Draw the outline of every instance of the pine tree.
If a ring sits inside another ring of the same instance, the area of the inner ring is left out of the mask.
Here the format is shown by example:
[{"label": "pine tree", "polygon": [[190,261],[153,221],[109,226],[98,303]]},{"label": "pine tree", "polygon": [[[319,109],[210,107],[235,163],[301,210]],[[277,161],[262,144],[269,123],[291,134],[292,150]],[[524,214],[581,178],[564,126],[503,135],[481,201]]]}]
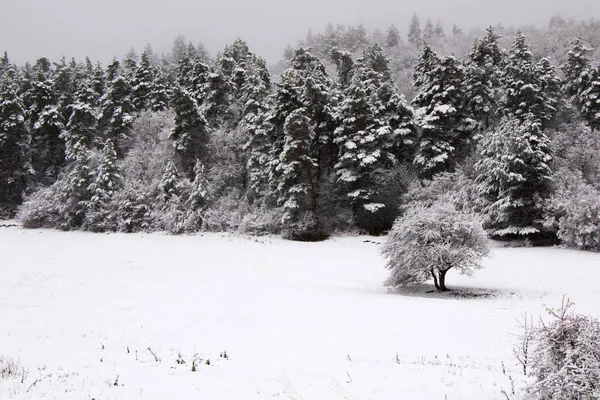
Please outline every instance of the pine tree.
[{"label": "pine tree", "polygon": [[542,88],[543,84],[539,69],[532,62],[532,55],[526,43],[523,34],[519,31],[516,35],[512,46],[509,52],[505,67],[502,72],[502,80],[506,91],[501,103],[501,108],[504,115],[517,117],[523,121],[532,115],[541,122],[545,123],[551,120],[555,116],[555,111],[552,106],[552,100],[547,92]]},{"label": "pine tree", "polygon": [[148,54],[145,50],[141,56],[140,62],[135,71],[131,84],[131,101],[134,108],[138,111],[142,111],[148,109],[152,101],[151,97],[154,91],[153,85],[156,77],[156,68],[151,63]]},{"label": "pine tree", "polygon": [[588,86],[581,94],[582,104],[582,114],[584,118],[593,130],[600,130],[600,64],[598,67],[592,70],[590,74],[590,78]]},{"label": "pine tree", "polygon": [[484,129],[490,126],[495,115],[500,97],[500,78],[501,68],[503,61],[503,54],[498,44],[498,40],[501,35],[496,34],[493,27],[489,27],[486,31],[486,35],[482,38],[475,41],[471,52],[469,56],[470,61],[467,65],[467,78],[466,85],[468,93],[468,103],[467,107],[474,118],[479,121],[480,124]]},{"label": "pine tree", "polygon": [[437,21],[433,31],[433,36],[438,40],[444,39],[446,36],[443,29],[443,25],[442,25],[441,21]]},{"label": "pine tree", "polygon": [[287,116],[284,127],[284,142],[277,166],[278,179],[277,191],[279,195],[279,200],[283,206],[284,214],[282,222],[291,239],[302,239],[306,236],[312,237],[319,229],[316,211],[317,203],[315,180],[318,166],[317,161],[316,134],[307,115],[307,110],[299,107]]},{"label": "pine tree", "polygon": [[210,200],[209,191],[209,184],[206,178],[205,168],[201,161],[197,161],[194,170],[194,179],[192,183],[192,188],[189,199],[191,209],[195,211],[202,211],[206,207],[209,200]]},{"label": "pine tree", "polygon": [[66,190],[63,194],[62,202],[64,206],[60,209],[64,220],[61,229],[69,230],[81,227],[85,219],[88,203],[91,197],[89,189],[91,181],[89,166],[89,151],[85,145],[81,142],[76,142],[70,154],[69,163],[67,167],[66,185]]},{"label": "pine tree", "polygon": [[458,161],[465,156],[472,143],[475,126],[475,121],[470,118],[466,107],[468,94],[465,88],[465,69],[455,57],[444,57],[440,58],[426,45],[415,69],[415,85],[419,90],[412,103],[416,109],[415,113],[417,124],[420,128],[420,142],[413,162],[423,177],[430,178],[437,173],[453,169]]},{"label": "pine tree", "polygon": [[334,168],[338,186],[350,201],[356,221],[360,227],[369,230],[375,229],[362,215],[375,214],[386,206],[382,199],[382,190],[385,185],[385,179],[400,157],[408,156],[406,149],[413,141],[412,112],[398,94],[392,81],[387,58],[378,45],[373,45],[365,50],[352,72],[350,83],[343,93],[342,100],[338,106],[336,117],[338,124],[334,134],[334,143],[339,147],[338,160]]},{"label": "pine tree", "polygon": [[424,26],[423,31],[423,40],[426,42],[431,42],[435,37],[435,30],[432,22],[430,18],[428,18]]},{"label": "pine tree", "polygon": [[115,146],[119,158],[123,158],[125,151],[125,146],[129,138],[129,131],[133,122],[135,110],[131,101],[131,87],[126,78],[121,74],[118,61],[114,61],[109,65],[107,76],[110,80],[109,86],[108,90],[101,100],[101,105],[100,126],[105,132],[106,138],[111,140]]},{"label": "pine tree", "polygon": [[249,70],[241,90],[240,104],[245,104],[242,113],[243,117],[241,123],[242,130],[246,132],[248,138],[244,148],[248,153],[247,165],[249,186],[253,194],[264,194],[267,185],[268,175],[269,152],[271,148],[271,144],[268,134],[266,120],[270,106],[269,99],[271,92],[270,78],[264,60],[257,58]]},{"label": "pine tree", "polygon": [[536,116],[529,114],[523,122],[520,118],[511,117],[502,120],[495,130],[482,142],[482,158],[475,166],[479,193],[490,201],[488,214],[492,216],[495,227],[506,230],[501,232],[522,234],[535,232],[530,229],[541,219],[542,212],[538,197],[542,198],[549,193],[552,173],[550,166],[552,158],[548,147],[549,141],[543,132],[539,121]]},{"label": "pine tree", "polygon": [[341,89],[345,89],[348,85],[350,81],[353,68],[354,64],[351,53],[345,50],[341,50],[337,48],[333,48],[331,52],[331,59],[336,65],[338,77],[338,83]]},{"label": "pine tree", "polygon": [[396,47],[400,44],[400,33],[397,27],[393,24],[392,24],[387,28],[386,35],[386,41],[385,45],[389,48]]},{"label": "pine tree", "polygon": [[87,103],[86,99],[89,89],[84,84],[77,95],[76,101],[72,107],[72,113],[66,127],[66,131],[62,135],[65,145],[65,152],[67,160],[74,161],[80,154],[83,149],[90,150],[97,137],[98,120],[92,107]]},{"label": "pine tree", "polygon": [[113,221],[115,217],[110,208],[110,204],[115,194],[122,186],[122,180],[117,163],[117,156],[114,145],[110,139],[107,139],[102,150],[100,162],[96,171],[94,180],[88,188],[90,199],[87,205],[86,216],[84,224],[84,228],[94,231],[103,231],[116,229],[117,224]]},{"label": "pine tree", "polygon": [[414,13],[411,19],[410,23],[407,38],[408,36],[408,42],[416,46],[422,46],[422,39],[419,19],[416,13]]},{"label": "pine tree", "polygon": [[180,179],[179,173],[175,165],[171,160],[166,165],[163,174],[162,178],[159,184],[159,188],[161,192],[161,197],[164,202],[169,201],[174,195],[178,195],[178,187]]},{"label": "pine tree", "polygon": [[561,87],[562,83],[556,74],[555,68],[549,60],[548,58],[543,58],[534,66],[541,93],[543,93],[545,100],[542,104],[541,114],[545,120],[552,120],[560,110],[565,109],[566,105]]},{"label": "pine tree", "polygon": [[101,207],[107,203],[112,198],[115,193],[122,185],[122,180],[117,163],[117,154],[114,145],[110,139],[107,139],[102,149],[100,163],[96,172],[94,182],[90,185],[89,190],[91,195],[90,208]]},{"label": "pine tree", "polygon": [[198,160],[206,162],[207,158],[208,132],[207,123],[204,118],[200,115],[196,102],[186,90],[181,88],[177,88],[174,93],[172,105],[175,113],[175,119],[173,128],[170,135],[177,157],[178,163],[185,175],[192,179],[194,176],[193,168]]},{"label": "pine tree", "polygon": [[[24,100],[30,105],[26,111],[27,121],[32,140],[32,165],[36,173],[36,180],[46,184],[53,182],[57,178],[65,160],[65,148],[61,136],[65,129],[65,122],[62,117],[68,113],[61,111],[61,102],[58,97],[57,84],[49,77],[50,73],[49,60],[40,58],[33,69],[33,77],[29,82],[29,88],[23,95]],[[71,98],[69,93],[64,93],[60,95]],[[64,79],[60,75],[58,79]],[[71,90],[69,87],[64,90]]]},{"label": "pine tree", "polygon": [[9,63],[5,52],[6,61],[2,63],[2,68],[0,75],[0,214],[12,214],[15,207],[21,203],[23,194],[26,188],[28,176],[31,172],[31,166],[29,160],[29,134],[26,127],[23,105],[17,95],[16,78],[17,72]]},{"label": "pine tree", "polygon": [[[296,52],[289,69],[282,73],[280,83],[272,99],[273,107],[266,120],[267,134],[271,142],[270,161],[270,185],[279,197],[281,204],[286,204],[288,199],[281,189],[292,185],[287,173],[292,163],[307,165],[308,160],[316,159],[315,169],[311,168],[301,176],[297,176],[297,184],[307,188],[313,188],[310,195],[313,200],[296,203],[300,209],[296,212],[287,214],[285,225],[294,232],[300,229],[300,224],[306,228],[302,234],[295,234],[291,236],[298,238],[305,235],[309,237],[320,235],[319,221],[313,219],[318,202],[318,191],[319,179],[326,170],[332,166],[335,155],[332,143],[333,138],[331,134],[333,119],[330,101],[332,83],[319,59],[303,48],[299,48]],[[293,153],[289,147],[297,143],[305,143],[300,147],[293,147],[297,150]],[[310,222],[294,219],[309,217]],[[296,161],[291,160],[292,156],[298,157]]]},{"label": "pine tree", "polygon": [[579,109],[581,109],[582,103],[581,93],[589,86],[591,75],[591,62],[588,56],[593,50],[589,47],[580,38],[576,38],[571,43],[571,48],[568,53],[566,62],[562,67],[565,76],[563,88],[566,95],[576,106]]},{"label": "pine tree", "polygon": [[453,37],[458,38],[464,35],[463,31],[455,24],[453,24],[452,31],[452,33]]}]

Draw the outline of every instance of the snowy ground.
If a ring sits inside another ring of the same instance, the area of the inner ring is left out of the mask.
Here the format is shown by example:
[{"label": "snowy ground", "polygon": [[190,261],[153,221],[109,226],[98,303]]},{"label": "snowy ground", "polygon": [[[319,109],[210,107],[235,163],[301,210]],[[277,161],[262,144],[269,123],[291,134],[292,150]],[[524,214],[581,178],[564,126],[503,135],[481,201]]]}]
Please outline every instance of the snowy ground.
[{"label": "snowy ground", "polygon": [[24,229],[0,226],[0,366],[11,360],[20,366],[15,374],[0,380],[0,399],[434,399],[503,399],[522,386],[523,378],[511,352],[522,314],[544,315],[544,304],[558,306],[564,293],[576,303],[576,311],[597,316],[600,305],[600,255],[552,248],[495,248],[485,268],[470,278],[448,273],[448,287],[470,291],[474,296],[439,295],[424,293],[429,288],[393,293],[381,285],[387,275],[376,239],[365,237],[339,237],[320,243],[296,243],[274,238],[246,238],[217,234],[177,237],[160,234],[97,234]]}]

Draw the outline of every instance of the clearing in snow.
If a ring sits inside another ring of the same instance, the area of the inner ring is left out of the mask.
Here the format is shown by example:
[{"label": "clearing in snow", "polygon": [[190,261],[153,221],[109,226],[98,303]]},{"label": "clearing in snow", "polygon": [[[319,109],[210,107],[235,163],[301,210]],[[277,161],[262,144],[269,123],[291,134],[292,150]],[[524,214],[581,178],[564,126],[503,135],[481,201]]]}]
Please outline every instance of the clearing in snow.
[{"label": "clearing in snow", "polygon": [[391,291],[382,285],[388,274],[379,250],[382,238],[338,237],[319,243],[298,243],[270,237],[251,238],[222,234],[175,236],[160,234],[98,234],[22,229],[11,224],[0,229],[0,365],[12,364],[12,373],[0,378],[0,399],[31,399],[439,399],[494,399],[517,398],[525,379],[511,351],[524,313],[535,317],[544,313],[543,304],[558,306],[566,293],[576,304],[575,311],[596,317],[600,304],[600,255],[554,248],[494,248],[483,269],[470,278],[448,272],[449,294],[426,293],[431,285]]}]

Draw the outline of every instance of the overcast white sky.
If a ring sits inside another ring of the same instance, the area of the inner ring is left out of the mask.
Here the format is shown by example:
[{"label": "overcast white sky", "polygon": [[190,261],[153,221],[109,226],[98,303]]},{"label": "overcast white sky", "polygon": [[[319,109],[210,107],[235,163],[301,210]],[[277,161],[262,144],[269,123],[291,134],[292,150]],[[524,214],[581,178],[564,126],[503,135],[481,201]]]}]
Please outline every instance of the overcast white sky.
[{"label": "overcast white sky", "polygon": [[524,24],[545,25],[551,16],[558,14],[579,19],[600,18],[600,0],[341,0],[133,0],[0,0],[0,51],[7,50],[11,60],[19,64],[45,56],[56,61],[63,55],[81,60],[87,55],[104,63],[115,55],[120,58],[133,46],[139,53],[149,42],[157,52],[168,52],[175,37],[180,34],[196,43],[202,41],[213,55],[225,45],[240,37],[248,42],[251,50],[274,63],[279,58],[285,45],[292,44],[303,38],[310,27],[316,32],[321,31],[327,22],[349,24],[361,22],[369,29],[379,27],[383,29],[391,23],[395,23],[404,37],[411,14],[416,11],[423,23],[429,16],[434,20],[442,20],[447,32],[455,21],[463,29],[483,27],[500,22],[507,26]]}]

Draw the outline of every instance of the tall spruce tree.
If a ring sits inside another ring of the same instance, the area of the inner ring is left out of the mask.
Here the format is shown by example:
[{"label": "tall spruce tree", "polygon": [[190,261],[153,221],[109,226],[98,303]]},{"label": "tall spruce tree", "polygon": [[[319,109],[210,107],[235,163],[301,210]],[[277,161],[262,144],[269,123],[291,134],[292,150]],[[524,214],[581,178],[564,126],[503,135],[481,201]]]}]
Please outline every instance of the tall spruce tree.
[{"label": "tall spruce tree", "polygon": [[421,176],[425,178],[431,178],[434,174],[454,169],[458,161],[466,155],[472,144],[475,127],[475,121],[470,117],[466,107],[468,96],[464,83],[466,79],[464,66],[454,57],[444,57],[440,58],[426,45],[415,69],[415,85],[419,91],[411,104],[416,108],[415,116],[420,132],[419,144],[413,161]]},{"label": "tall spruce tree", "polygon": [[348,199],[352,207],[355,220],[359,227],[374,232],[386,227],[375,226],[373,222],[377,213],[387,206],[382,196],[387,176],[400,159],[408,157],[407,147],[411,147],[414,131],[412,124],[412,112],[398,94],[392,80],[387,58],[377,44],[366,49],[352,71],[350,83],[344,91],[336,113],[337,127],[334,134],[334,143],[339,149],[335,172],[338,187]]},{"label": "tall spruce tree", "polygon": [[[502,79],[505,92],[501,102],[501,108],[503,115],[518,118],[522,121],[532,116],[544,124],[549,121],[556,115],[556,109],[552,106],[553,99],[544,87],[544,79],[549,80],[549,78],[543,78],[538,67],[532,63],[532,55],[525,41],[525,37],[520,31],[516,34],[502,73]],[[545,71],[549,70],[546,63]]]},{"label": "tall spruce tree", "polygon": [[23,194],[26,188],[28,177],[31,173],[29,135],[25,122],[25,112],[22,104],[17,94],[17,73],[13,66],[8,63],[8,59],[5,54],[6,62],[2,62],[2,69],[0,73],[0,216],[5,217],[11,216],[16,206],[21,203]]},{"label": "tall spruce tree", "polygon": [[[333,164],[334,155],[332,143],[332,128],[333,118],[330,103],[331,88],[333,84],[320,60],[307,49],[299,48],[291,62],[291,67],[281,74],[281,79],[272,99],[273,107],[266,121],[268,135],[272,144],[270,155],[270,186],[282,206],[295,194],[281,189],[297,184],[307,188],[314,188],[315,201],[309,200],[294,203],[302,208],[293,213],[287,213],[284,219],[284,227],[295,233],[289,234],[295,238],[306,238],[317,237],[321,234],[319,221],[313,218],[317,218],[319,178],[323,177],[322,170]],[[317,159],[316,164],[307,173],[297,176],[294,184],[293,175],[288,174],[289,166],[293,163],[305,165],[311,159]],[[288,147],[297,142],[297,137],[302,137],[301,146],[295,146],[293,151]],[[305,230],[301,232],[300,226],[305,226]],[[293,120],[287,121],[293,115]],[[292,156],[298,160],[293,161]],[[309,220],[304,220],[305,215]],[[285,153],[286,157],[281,157]]]},{"label": "tall spruce tree", "polygon": [[[64,88],[65,93],[56,90],[61,87],[51,77],[50,62],[44,58],[37,61],[33,69],[33,75],[28,85],[28,90],[22,95],[29,106],[26,112],[28,125],[32,140],[32,165],[36,173],[36,180],[44,184],[52,183],[57,178],[65,160],[65,148],[61,136],[65,129],[65,123],[64,116],[70,113],[62,110],[61,103],[71,98],[70,87]],[[54,77],[61,81],[63,72],[59,69]]]},{"label": "tall spruce tree", "polygon": [[422,38],[419,18],[415,12],[411,18],[409,26],[408,35],[407,33],[408,42],[415,46],[421,46],[422,42]]},{"label": "tall spruce tree", "polygon": [[564,75],[564,80],[563,89],[566,95],[577,108],[581,111],[582,102],[581,93],[588,87],[591,77],[591,61],[588,55],[592,52],[592,48],[588,47],[586,43],[578,37],[571,42],[571,48],[568,53],[566,61],[562,68]]},{"label": "tall spruce tree", "polygon": [[199,112],[197,104],[191,94],[186,90],[182,88],[176,88],[173,98],[172,105],[175,115],[174,125],[169,138],[172,140],[178,163],[181,167],[182,172],[190,179],[194,179],[194,167],[198,159],[206,164],[208,156],[207,151],[209,137],[207,123],[203,117]]},{"label": "tall spruce tree", "polygon": [[536,116],[529,114],[524,119],[513,117],[504,118],[493,132],[485,138],[481,146],[482,158],[475,166],[479,194],[488,199],[490,204],[488,212],[493,218],[493,225],[500,230],[498,234],[508,233],[521,234],[533,233],[538,225],[543,213],[538,198],[543,198],[549,193],[552,173],[550,165],[552,159],[549,148],[549,140],[543,132],[540,121]]},{"label": "tall spruce tree", "polygon": [[600,130],[600,64],[596,68],[591,71],[589,83],[586,89],[581,94],[582,106],[581,111],[584,118],[593,130]]}]

